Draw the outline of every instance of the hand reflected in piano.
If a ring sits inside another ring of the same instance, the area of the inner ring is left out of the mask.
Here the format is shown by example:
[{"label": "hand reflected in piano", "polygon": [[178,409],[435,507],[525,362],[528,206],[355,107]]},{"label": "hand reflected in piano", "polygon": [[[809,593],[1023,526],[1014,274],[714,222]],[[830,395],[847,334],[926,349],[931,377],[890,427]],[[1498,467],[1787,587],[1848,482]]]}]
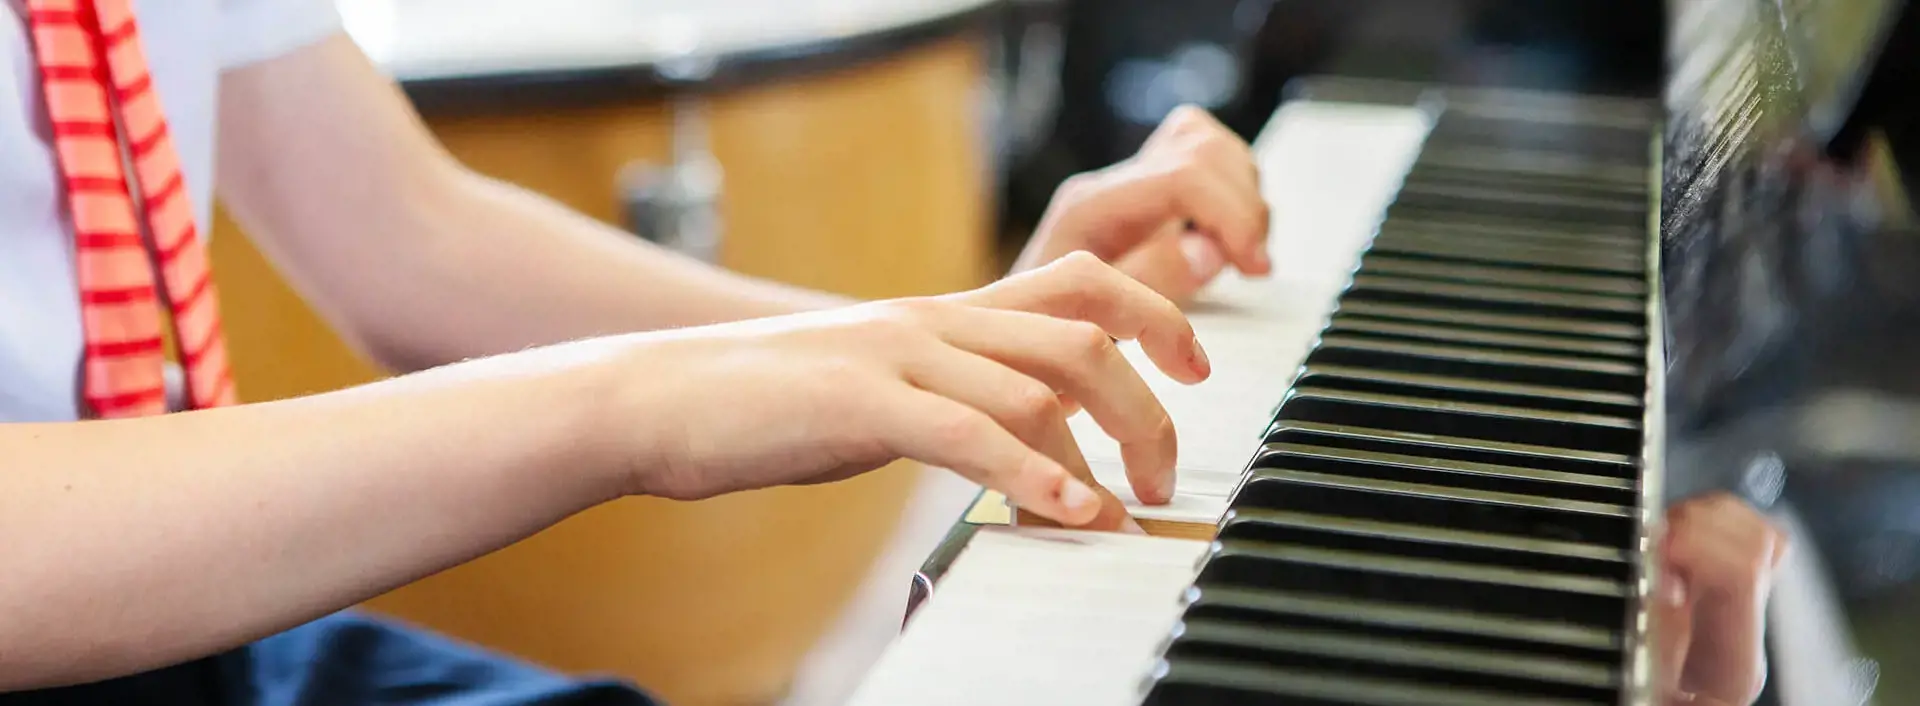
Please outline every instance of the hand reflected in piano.
[{"label": "hand reflected in piano", "polygon": [[1747,706],[1757,700],[1768,673],[1763,643],[1766,605],[1774,570],[1788,548],[1788,538],[1763,516],[1735,496],[1721,493],[1695,499],[1670,507],[1661,547],[1662,581],[1652,610],[1657,662],[1667,700],[1663,706]]},{"label": "hand reflected in piano", "polygon": [[1119,500],[1095,482],[1067,427],[1063,398],[1071,398],[1120,443],[1133,492],[1148,503],[1172,498],[1176,440],[1166,411],[1115,342],[1133,339],[1162,372],[1189,385],[1205,379],[1212,370],[1189,323],[1171,301],[1088,254],[1079,253],[977,290],[944,296],[891,300],[789,316],[641,335],[615,356],[616,370],[645,371],[630,395],[615,390],[611,420],[657,420],[625,425],[633,461],[628,492],[687,500],[769,486],[836,481],[869,471],[903,457],[959,472],[1033,513],[1068,526],[1115,530],[1134,524]]},{"label": "hand reflected in piano", "polygon": [[1248,275],[1264,275],[1272,269],[1267,255],[1268,211],[1260,192],[1258,173],[1248,144],[1203,110],[1188,105],[1171,113],[1133,157],[1107,168],[1077,175],[1062,184],[1014,268],[1016,272],[1049,263],[1072,251],[1088,251],[1182,305],[1229,265]]}]

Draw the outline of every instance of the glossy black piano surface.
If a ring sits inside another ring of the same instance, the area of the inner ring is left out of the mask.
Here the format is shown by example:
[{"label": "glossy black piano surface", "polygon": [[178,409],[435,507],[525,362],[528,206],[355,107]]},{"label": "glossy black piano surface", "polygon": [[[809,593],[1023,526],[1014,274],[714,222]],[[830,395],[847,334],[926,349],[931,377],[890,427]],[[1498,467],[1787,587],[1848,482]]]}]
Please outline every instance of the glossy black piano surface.
[{"label": "glossy black piano surface", "polygon": [[[1662,210],[1662,278],[1667,343],[1667,497],[1726,487],[1798,518],[1806,532],[1796,540],[1820,559],[1859,660],[1850,667],[1878,704],[1920,703],[1920,479],[1920,399],[1920,238],[1910,206],[1915,135],[1920,26],[1913,7],[1897,0],[1750,2],[1742,0],[1688,0],[1672,7]],[[1788,666],[1798,658],[1791,636],[1774,634],[1775,661]]]}]

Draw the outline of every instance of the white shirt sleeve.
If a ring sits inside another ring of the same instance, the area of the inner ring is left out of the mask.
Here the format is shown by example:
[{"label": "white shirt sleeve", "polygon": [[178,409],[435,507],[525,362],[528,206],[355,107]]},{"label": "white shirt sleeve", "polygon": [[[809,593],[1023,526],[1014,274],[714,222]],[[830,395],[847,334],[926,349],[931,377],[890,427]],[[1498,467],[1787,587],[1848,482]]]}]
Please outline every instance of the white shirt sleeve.
[{"label": "white shirt sleeve", "polygon": [[221,69],[228,69],[281,56],[323,39],[342,28],[342,21],[334,0],[220,0],[219,57]]}]

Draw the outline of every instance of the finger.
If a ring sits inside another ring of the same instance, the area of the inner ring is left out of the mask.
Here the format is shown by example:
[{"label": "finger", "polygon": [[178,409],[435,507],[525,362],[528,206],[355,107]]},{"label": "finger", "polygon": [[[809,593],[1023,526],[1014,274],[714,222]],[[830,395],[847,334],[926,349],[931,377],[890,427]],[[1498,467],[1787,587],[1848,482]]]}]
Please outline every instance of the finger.
[{"label": "finger", "polygon": [[1025,444],[983,412],[946,397],[903,384],[876,407],[875,419],[865,420],[881,431],[883,443],[891,454],[950,470],[1006,496],[1010,503],[1068,527],[1088,524],[1102,511],[1099,495],[1083,481],[1074,479],[1060,463]]},{"label": "finger", "polygon": [[1043,436],[1038,448],[1051,457],[1069,459],[1065,464],[1070,475],[1088,485],[1100,497],[1099,510],[1093,519],[1080,526],[1086,529],[1145,535],[1145,531],[1129,513],[1123,501],[1102,484],[1097,481],[1064,420],[1059,420]]},{"label": "finger", "polygon": [[1247,198],[1253,207],[1264,211],[1266,206],[1260,187],[1260,174],[1249,145],[1237,135],[1217,122],[1209,120],[1211,124],[1190,138],[1195,144],[1193,148],[1198,154],[1196,162],[1200,165],[1213,170],[1236,187],[1236,192]]},{"label": "finger", "polygon": [[[1159,170],[1143,170],[1140,178],[1151,187],[1160,189],[1160,198],[1171,198],[1170,212],[1191,222],[1194,228],[1219,243],[1236,269],[1255,275],[1266,274],[1272,268],[1267,249],[1267,210],[1255,182],[1229,175],[1225,165],[1216,165],[1217,160],[1208,158],[1211,151],[1203,144],[1191,148],[1195,154]],[[1116,189],[1113,197],[1118,198],[1122,190]]]},{"label": "finger", "polygon": [[1139,531],[1120,499],[1098,483],[1065,423],[1066,413],[1052,387],[993,359],[957,348],[940,347],[930,353],[907,361],[903,367],[909,384],[983,412],[1027,446],[1053,459],[1071,476],[1090,487],[1099,498],[1099,511],[1084,524],[1074,525],[1052,517],[1063,524],[1105,531]]},{"label": "finger", "polygon": [[1083,408],[1077,401],[1069,395],[1063,394],[1058,395],[1062,409],[1064,415],[1069,418],[1079,413]]},{"label": "finger", "polygon": [[1170,300],[1178,306],[1189,300],[1198,289],[1193,271],[1181,249],[1182,234],[1186,229],[1181,221],[1169,221],[1150,238],[1133,250],[1112,261],[1115,268]]},{"label": "finger", "polygon": [[1184,220],[1222,245],[1234,267],[1250,274],[1265,274],[1272,268],[1266,246],[1268,220],[1266,206],[1257,188],[1225,177],[1189,147],[1175,154],[1142,154],[1128,161],[1097,172],[1077,176],[1062,187],[1058,202],[1072,201],[1072,208],[1061,208],[1062,222],[1045,224],[1043,228],[1089,233],[1086,248],[1114,258],[1132,250],[1154,234],[1157,227],[1168,220]]},{"label": "finger", "polygon": [[1146,285],[1179,306],[1189,303],[1202,288],[1223,271],[1227,263],[1219,246],[1206,236],[1186,230],[1184,223],[1170,222],[1155,237],[1113,262],[1115,268]]},{"label": "finger", "polygon": [[[1242,256],[1234,258],[1236,267],[1253,274],[1264,273],[1269,265],[1266,251],[1267,227],[1270,222],[1268,207],[1262,195],[1258,168],[1247,142],[1203,109],[1188,104],[1173,111],[1141,151],[1141,161],[1169,160],[1173,164],[1215,177],[1225,188],[1217,192],[1228,200],[1250,238],[1235,241],[1228,232],[1205,231],[1222,238],[1221,244],[1227,251]],[[1194,219],[1199,214],[1181,213],[1185,218]]]},{"label": "finger", "polygon": [[1667,567],[1662,571],[1650,601],[1649,612],[1651,624],[1649,629],[1652,642],[1656,682],[1663,691],[1678,692],[1692,642],[1692,606],[1688,596],[1685,578],[1671,567]]},{"label": "finger", "polygon": [[[909,370],[912,377],[967,390],[930,389],[967,401],[1002,394],[1020,407],[1004,411],[1018,418],[1019,429],[1029,430],[1040,423],[1064,422],[1054,390],[1064,392],[1080,402],[1105,433],[1119,443],[1129,482],[1143,502],[1159,504],[1172,499],[1177,442],[1171,420],[1156,396],[1108,335],[1096,325],[1025,312],[971,307],[949,307],[921,312],[931,330],[950,345],[983,357],[980,362],[949,360],[952,356],[940,355],[938,361],[925,361],[926,371]],[[987,381],[985,371],[966,379],[955,379],[964,368],[969,371],[993,360],[1012,369],[1000,368],[1012,377],[1029,376],[1026,388],[1000,393],[1000,388],[1023,384],[1017,381]],[[1002,419],[996,410],[1010,402],[989,398],[976,405]],[[1071,470],[1084,459],[1054,456]]]},{"label": "finger", "polygon": [[1252,157],[1251,145],[1206,110],[1191,104],[1181,106],[1172,111],[1143,145],[1141,152],[1146,153],[1172,149],[1177,143],[1197,139],[1216,143],[1222,148],[1220,156],[1225,158],[1210,161],[1230,177],[1256,187],[1257,194],[1258,168]]},{"label": "finger", "polygon": [[1779,533],[1758,512],[1731,495],[1719,494],[1681,504],[1670,510],[1665,543],[1666,561],[1686,576],[1692,597],[1693,645],[1680,685],[1685,691],[1737,703],[1749,702],[1758,694],[1766,675],[1763,639],[1766,607]]},{"label": "finger", "polygon": [[1188,320],[1171,301],[1140,282],[1084,253],[1074,253],[1050,264],[948,299],[975,306],[1014,310],[1094,323],[1116,339],[1138,340],[1143,351],[1163,373],[1183,382],[1197,383],[1211,374],[1210,364]]}]

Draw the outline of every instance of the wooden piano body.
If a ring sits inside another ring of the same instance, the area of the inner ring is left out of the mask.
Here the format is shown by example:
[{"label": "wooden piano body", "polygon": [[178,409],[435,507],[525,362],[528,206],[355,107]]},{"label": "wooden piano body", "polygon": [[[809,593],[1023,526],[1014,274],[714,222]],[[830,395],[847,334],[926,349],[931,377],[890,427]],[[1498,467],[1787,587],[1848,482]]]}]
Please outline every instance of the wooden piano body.
[{"label": "wooden piano body", "polygon": [[[1862,477],[1846,473],[1866,461],[1889,473],[1911,473],[1920,454],[1910,437],[1919,328],[1920,245],[1900,178],[1911,135],[1920,26],[1905,3],[1779,3],[1772,0],[1677,0],[1667,5],[1667,77],[1662,95],[1633,97],[1342,79],[1304,81],[1254,144],[1273,213],[1274,277],[1217,282],[1189,312],[1214,360],[1215,379],[1188,389],[1160,379],[1136,357],[1180,427],[1180,490],[1170,506],[1134,508],[1159,537],[1136,537],[1028,527],[995,494],[983,494],[915,578],[906,627],[854,698],[853,704],[1652,704],[1643,604],[1657,578],[1648,559],[1664,504],[1707,490],[1733,490],[1766,509],[1802,540],[1780,571],[1768,609],[1769,705],[1823,706],[1873,703],[1876,672],[1849,632],[1845,566],[1855,552],[1795,502]],[[1098,479],[1125,495],[1118,450],[1082,417],[1075,428]]]}]

